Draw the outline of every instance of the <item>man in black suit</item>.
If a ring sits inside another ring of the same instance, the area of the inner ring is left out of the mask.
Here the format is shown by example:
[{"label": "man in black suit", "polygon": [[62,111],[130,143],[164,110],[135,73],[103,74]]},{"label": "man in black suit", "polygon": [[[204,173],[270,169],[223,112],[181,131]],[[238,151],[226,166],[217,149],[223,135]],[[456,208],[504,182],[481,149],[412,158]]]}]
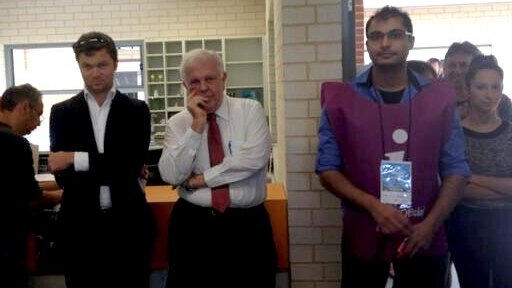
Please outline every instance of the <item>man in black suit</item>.
[{"label": "man in black suit", "polygon": [[84,90],[73,97],[52,107],[50,121],[51,153],[48,160],[49,167],[63,191],[62,201],[59,219],[61,227],[61,243],[66,284],[68,288],[85,287],[149,287],[150,256],[154,230],[154,221],[139,180],[150,142],[150,114],[145,102],[131,98],[115,89],[114,76],[118,63],[117,50],[114,42],[108,35],[98,32],[90,32],[82,35],[72,46],[85,84]]},{"label": "man in black suit", "polygon": [[0,186],[2,205],[0,212],[0,228],[2,232],[0,239],[0,287],[23,287],[27,286],[28,273],[25,266],[27,235],[28,237],[30,216],[33,210],[35,202],[41,198],[41,191],[34,176],[32,152],[28,141],[22,136],[28,134],[40,124],[40,117],[43,112],[42,94],[38,90],[29,84],[25,84],[8,88],[0,99]]}]

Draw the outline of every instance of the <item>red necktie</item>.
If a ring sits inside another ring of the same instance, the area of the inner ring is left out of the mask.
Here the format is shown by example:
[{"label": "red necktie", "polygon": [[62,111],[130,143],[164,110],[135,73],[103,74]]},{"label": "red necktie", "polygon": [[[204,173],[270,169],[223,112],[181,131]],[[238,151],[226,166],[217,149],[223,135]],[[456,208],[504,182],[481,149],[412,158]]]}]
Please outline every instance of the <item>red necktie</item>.
[{"label": "red necktie", "polygon": [[[206,117],[209,123],[208,138],[208,145],[209,151],[210,163],[212,167],[222,162],[224,157],[224,153],[221,136],[220,130],[216,121],[216,117],[215,113],[211,113]],[[230,202],[229,193],[229,189],[228,185],[224,185],[212,188],[212,208],[222,213],[229,207]]]}]

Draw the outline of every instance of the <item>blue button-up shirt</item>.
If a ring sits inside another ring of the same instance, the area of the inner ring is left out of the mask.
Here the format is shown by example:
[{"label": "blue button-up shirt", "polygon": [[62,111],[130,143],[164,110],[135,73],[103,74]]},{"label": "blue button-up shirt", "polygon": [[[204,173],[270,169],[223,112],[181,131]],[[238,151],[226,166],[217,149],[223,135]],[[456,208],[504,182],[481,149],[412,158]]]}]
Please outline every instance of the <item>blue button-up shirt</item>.
[{"label": "blue button-up shirt", "polygon": [[[448,140],[444,146],[442,151],[439,165],[441,176],[458,175],[469,177],[471,173],[466,160],[464,144],[464,137],[460,123],[459,116],[456,112],[452,124],[452,131]],[[323,108],[320,121],[316,169],[317,174],[330,170],[343,171],[343,152],[338,145],[328,118],[327,112]],[[354,84],[355,89],[359,94],[376,102],[383,102],[382,97],[379,92],[371,83],[371,67],[356,77]],[[409,71],[410,78],[407,86],[404,90],[401,102],[406,102],[415,97],[421,88],[429,84],[428,80],[413,71]]]}]

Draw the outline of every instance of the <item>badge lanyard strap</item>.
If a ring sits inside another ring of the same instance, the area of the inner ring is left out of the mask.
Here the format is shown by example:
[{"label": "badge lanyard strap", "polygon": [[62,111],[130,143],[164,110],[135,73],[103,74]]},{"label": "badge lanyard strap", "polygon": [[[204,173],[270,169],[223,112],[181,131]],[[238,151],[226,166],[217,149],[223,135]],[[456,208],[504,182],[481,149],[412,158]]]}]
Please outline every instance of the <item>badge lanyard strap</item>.
[{"label": "badge lanyard strap", "polygon": [[[406,87],[406,88],[408,92],[408,123],[407,140],[406,149],[403,161],[409,161],[410,140],[409,139],[411,131],[412,123],[412,98],[411,87]],[[384,128],[382,110],[382,105],[383,99],[379,92],[380,100],[378,103],[379,109],[379,115],[380,131],[382,151],[383,155],[382,154],[382,159],[387,160],[385,154],[385,145]]]}]

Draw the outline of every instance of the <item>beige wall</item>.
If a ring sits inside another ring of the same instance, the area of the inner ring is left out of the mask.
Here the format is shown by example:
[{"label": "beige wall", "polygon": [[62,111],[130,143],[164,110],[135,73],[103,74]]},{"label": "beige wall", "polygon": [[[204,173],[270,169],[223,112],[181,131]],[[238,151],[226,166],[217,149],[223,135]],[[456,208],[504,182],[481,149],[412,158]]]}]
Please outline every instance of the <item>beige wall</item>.
[{"label": "beige wall", "polygon": [[286,184],[289,201],[290,251],[292,279],[292,287],[339,287],[340,271],[340,254],[341,214],[338,200],[321,187],[314,172],[314,167],[317,145],[318,118],[320,114],[319,89],[321,82],[331,79],[341,79],[341,8],[339,0],[274,0],[276,98],[277,132],[281,178]]},{"label": "beige wall", "polygon": [[165,40],[195,38],[246,36],[265,36],[265,0],[112,0],[108,1],[100,0],[1,0],[0,5],[0,56],[0,91],[5,90],[5,64],[3,44],[12,44],[74,42],[82,33],[97,29],[108,34],[116,40]]}]

